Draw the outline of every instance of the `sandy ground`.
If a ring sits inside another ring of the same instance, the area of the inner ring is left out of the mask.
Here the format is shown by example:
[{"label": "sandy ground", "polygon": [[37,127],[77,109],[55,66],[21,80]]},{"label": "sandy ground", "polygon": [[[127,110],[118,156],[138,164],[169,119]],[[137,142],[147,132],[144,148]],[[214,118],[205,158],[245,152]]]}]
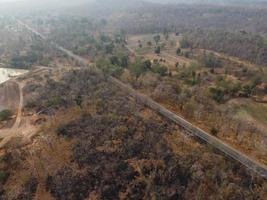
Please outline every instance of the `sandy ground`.
[{"label": "sandy ground", "polygon": [[[9,91],[3,93],[4,98],[2,98],[2,105],[9,109],[12,104],[14,110],[16,110],[16,119],[12,127],[10,128],[0,130],[0,149],[7,147],[14,147],[29,143],[34,135],[37,133],[39,128],[31,123],[32,119],[37,118],[34,114],[30,116],[25,116],[23,112],[23,107],[25,103],[25,94],[23,93],[23,89],[27,83],[27,79],[34,75],[42,72],[42,70],[46,70],[46,68],[41,68],[34,70],[25,75],[12,79],[5,85],[8,85],[1,90],[5,91]],[[12,92],[9,93],[10,86],[11,84],[13,88]]]}]

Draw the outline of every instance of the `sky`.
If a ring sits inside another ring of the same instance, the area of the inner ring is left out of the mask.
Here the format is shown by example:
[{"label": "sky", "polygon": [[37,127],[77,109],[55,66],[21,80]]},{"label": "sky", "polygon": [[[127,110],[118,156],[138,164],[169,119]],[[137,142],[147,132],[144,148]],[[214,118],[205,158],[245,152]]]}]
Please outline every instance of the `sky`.
[{"label": "sky", "polygon": [[0,3],[15,2],[24,1],[26,0],[0,0]]},{"label": "sky", "polygon": [[14,1],[12,0],[0,0],[0,2],[10,1]]},{"label": "sky", "polygon": [[[70,6],[71,5],[75,5],[80,4],[86,2],[90,2],[97,1],[95,2],[101,1],[99,0],[0,0],[0,4],[10,3],[17,2],[22,2],[22,4],[20,5],[27,6],[25,7],[32,5],[43,5],[41,6],[48,5],[54,6],[57,5],[66,5]],[[267,2],[267,0],[144,0],[142,1],[147,1],[161,3],[207,3],[213,3],[217,4],[228,3],[235,3],[239,4],[257,2]],[[105,2],[105,0],[101,0],[103,2]],[[129,0],[125,0],[126,2],[129,1]],[[132,1],[134,2],[136,0],[131,0]]]}]

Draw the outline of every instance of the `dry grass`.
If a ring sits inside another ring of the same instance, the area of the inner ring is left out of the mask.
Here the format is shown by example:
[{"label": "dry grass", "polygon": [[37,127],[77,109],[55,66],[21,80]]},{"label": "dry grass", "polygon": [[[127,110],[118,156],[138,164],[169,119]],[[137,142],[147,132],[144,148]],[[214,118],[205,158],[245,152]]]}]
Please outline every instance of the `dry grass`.
[{"label": "dry grass", "polygon": [[[257,158],[260,162],[267,163],[265,150],[261,149],[264,148],[262,136],[255,131],[255,134],[247,133],[247,131],[243,131],[237,137],[234,125],[229,124],[229,126],[234,126],[229,128],[221,127],[226,130],[220,130],[218,137],[227,143],[231,144],[232,146],[249,155]],[[234,104],[230,103],[220,105],[220,109],[225,110],[230,106],[230,110],[234,110],[237,118],[244,121],[244,123],[252,123],[262,131],[260,132],[266,132],[267,126],[267,108],[265,104],[257,103],[251,100],[244,101],[243,99],[237,99]],[[157,55],[151,50],[143,52],[139,49],[138,52],[142,52],[142,56],[149,60],[158,59],[165,59],[166,61],[165,65],[174,73],[180,73],[174,67],[176,62],[182,64],[186,64],[186,66],[191,67],[193,63],[203,55],[203,50],[194,49],[193,52],[194,55],[192,59],[181,57],[176,55],[176,49],[179,45],[180,37],[173,38],[178,44],[174,46],[168,46],[162,50],[161,54]],[[238,70],[240,65],[248,66],[252,70],[258,70],[260,66],[252,65],[251,63],[235,58],[224,55],[216,52],[206,51],[208,53],[214,53],[214,55],[222,60],[225,65],[223,68],[216,69],[216,75],[225,75],[225,70],[229,70],[233,73]],[[211,127],[216,127],[216,125],[221,123],[219,117],[215,116],[210,116],[208,119],[200,121],[186,117],[190,121],[207,132],[210,132]],[[147,41],[153,41],[153,34],[148,34],[146,35],[133,35],[129,36],[129,46],[134,49],[138,48],[138,41],[141,41],[143,45],[143,49],[145,49]],[[166,96],[166,99],[160,100],[159,103],[165,106],[165,107],[182,116],[187,113],[181,113],[179,108],[180,106],[170,101]],[[148,94],[152,93],[153,88],[149,87],[145,87],[139,90],[141,93]],[[238,78],[233,74],[228,74],[225,80],[235,82]],[[211,75],[211,81],[214,82],[202,86],[204,89],[215,83],[215,75]],[[197,73],[203,72],[208,69],[200,65],[196,70]],[[162,37],[162,41],[164,41],[163,36]],[[187,68],[183,68],[185,71]]]},{"label": "dry grass", "polygon": [[54,200],[51,196],[45,189],[45,185],[46,179],[48,175],[53,175],[66,164],[70,163],[72,155],[72,147],[76,140],[67,140],[64,138],[57,136],[56,132],[59,127],[64,124],[71,122],[71,121],[79,118],[84,112],[88,112],[90,110],[83,111],[77,107],[73,107],[66,110],[60,111],[54,116],[49,119],[41,128],[41,133],[34,138],[33,142],[29,145],[20,150],[14,150],[13,155],[17,151],[20,155],[16,157],[18,163],[16,168],[13,169],[8,181],[5,186],[6,191],[8,196],[12,199],[12,197],[16,197],[21,190],[22,185],[26,183],[31,177],[36,177],[38,181],[38,186],[36,195],[36,199],[41,200]]}]

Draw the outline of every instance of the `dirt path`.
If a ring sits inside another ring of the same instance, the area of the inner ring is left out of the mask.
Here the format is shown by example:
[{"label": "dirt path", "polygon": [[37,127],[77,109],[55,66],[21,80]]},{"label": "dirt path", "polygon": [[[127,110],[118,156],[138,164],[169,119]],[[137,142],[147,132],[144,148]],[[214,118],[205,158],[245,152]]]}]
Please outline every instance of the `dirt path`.
[{"label": "dirt path", "polygon": [[[16,120],[13,126],[9,129],[1,130],[0,135],[0,139],[3,139],[0,143],[0,149],[5,148],[5,147],[10,145],[11,143],[12,147],[13,139],[15,142],[15,146],[23,143],[27,143],[31,138],[33,136],[37,133],[37,127],[32,126],[29,120],[31,119],[25,118],[23,116],[23,110],[24,100],[23,89],[25,85],[25,83],[16,81],[17,80],[13,80],[17,85],[18,83],[19,91],[19,98],[20,98],[18,107],[17,112]],[[23,123],[21,122],[24,121]]]},{"label": "dirt path", "polygon": [[21,122],[22,117],[23,101],[23,84],[20,83],[16,81],[13,81],[18,85],[19,89],[19,93],[20,99],[17,114],[16,120],[12,128],[6,130],[2,130],[0,134],[0,138],[3,139],[0,143],[0,149],[4,147],[10,140],[20,132],[19,129]]},{"label": "dirt path", "polygon": [[167,52],[163,52],[160,54],[166,57],[166,58],[170,58],[175,60],[177,62],[181,62],[182,60],[182,62],[187,64],[193,61],[191,60],[193,59],[184,58],[186,57],[176,56],[171,55]]},{"label": "dirt path", "polygon": [[18,84],[20,96],[20,100],[18,108],[16,120],[12,128],[14,130],[18,129],[21,123],[22,116],[22,112],[24,100],[23,93],[24,84],[22,83],[15,82]]}]

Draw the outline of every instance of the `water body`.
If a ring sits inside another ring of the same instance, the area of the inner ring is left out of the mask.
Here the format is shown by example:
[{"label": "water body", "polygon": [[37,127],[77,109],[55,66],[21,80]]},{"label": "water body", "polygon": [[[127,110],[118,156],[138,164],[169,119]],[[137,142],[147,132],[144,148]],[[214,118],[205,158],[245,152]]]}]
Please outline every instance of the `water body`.
[{"label": "water body", "polygon": [[21,75],[28,72],[28,70],[17,69],[5,68],[0,68],[0,84],[7,81],[8,80],[13,77]]}]

